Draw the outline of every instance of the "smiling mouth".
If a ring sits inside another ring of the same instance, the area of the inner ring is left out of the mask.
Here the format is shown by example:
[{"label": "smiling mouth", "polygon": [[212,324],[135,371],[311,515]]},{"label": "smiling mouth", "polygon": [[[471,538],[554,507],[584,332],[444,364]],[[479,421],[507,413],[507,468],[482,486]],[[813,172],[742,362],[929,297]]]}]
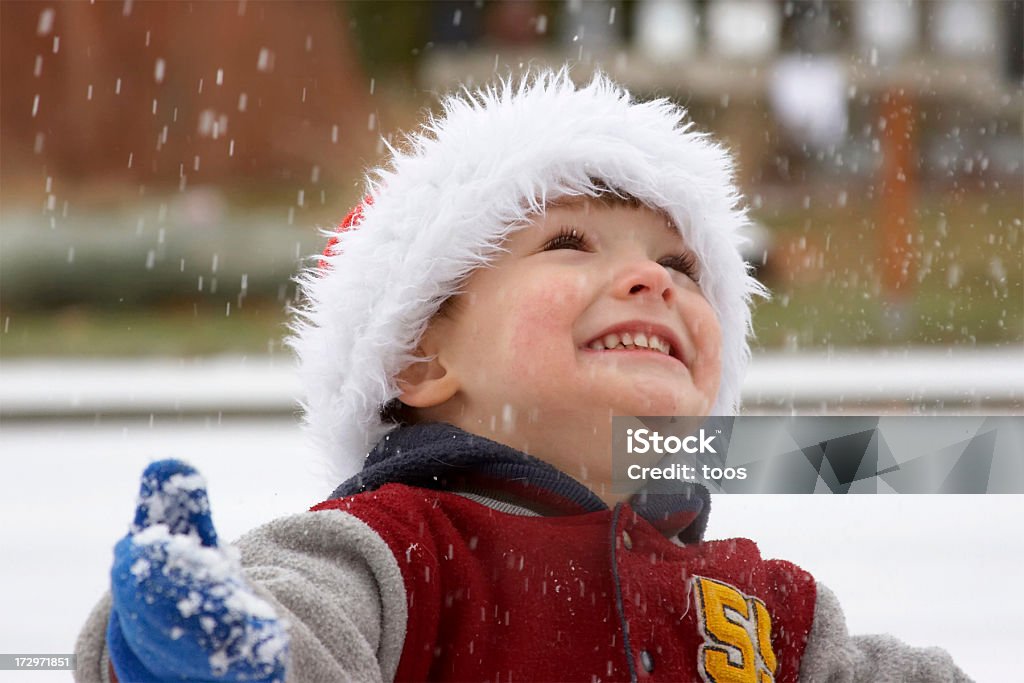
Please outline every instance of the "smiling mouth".
[{"label": "smiling mouth", "polygon": [[659,356],[685,364],[678,349],[665,336],[639,331],[608,332],[585,344],[581,349],[587,352],[612,353],[623,353],[627,355]]}]

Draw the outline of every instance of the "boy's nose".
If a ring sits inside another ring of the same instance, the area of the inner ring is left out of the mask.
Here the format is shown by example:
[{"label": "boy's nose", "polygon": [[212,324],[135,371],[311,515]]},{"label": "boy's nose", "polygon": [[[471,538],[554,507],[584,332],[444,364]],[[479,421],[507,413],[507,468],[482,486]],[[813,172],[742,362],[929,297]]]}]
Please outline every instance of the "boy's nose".
[{"label": "boy's nose", "polygon": [[623,267],[616,280],[614,289],[616,296],[627,299],[637,297],[652,298],[656,297],[670,303],[674,296],[674,284],[670,274],[665,267],[647,258],[634,260]]}]

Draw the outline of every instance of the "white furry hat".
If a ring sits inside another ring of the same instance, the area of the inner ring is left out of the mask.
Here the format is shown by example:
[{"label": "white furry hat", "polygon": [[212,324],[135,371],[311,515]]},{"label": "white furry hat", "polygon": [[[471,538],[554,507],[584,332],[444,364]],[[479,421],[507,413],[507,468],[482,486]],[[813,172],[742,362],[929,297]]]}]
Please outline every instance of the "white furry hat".
[{"label": "white furry hat", "polygon": [[747,338],[751,327],[750,298],[763,291],[740,256],[741,230],[747,220],[732,178],[732,163],[728,153],[705,135],[692,131],[684,110],[665,99],[639,102],[599,72],[586,87],[576,87],[566,69],[537,71],[515,82],[511,77],[481,91],[463,91],[444,99],[441,118],[430,117],[401,150],[389,146],[390,162],[367,175],[367,196],[331,241],[320,265],[298,277],[305,301],[293,325],[290,345],[298,356],[304,396],[305,423],[341,477],[357,473],[367,452],[395,425],[381,421],[381,408],[400,395],[395,376],[415,359],[412,354],[430,319],[470,272],[489,263],[503,239],[559,195],[600,194],[602,184],[668,214],[698,257],[700,285],[722,327],[722,379],[713,414],[734,414],[738,408],[741,384],[750,353]]}]

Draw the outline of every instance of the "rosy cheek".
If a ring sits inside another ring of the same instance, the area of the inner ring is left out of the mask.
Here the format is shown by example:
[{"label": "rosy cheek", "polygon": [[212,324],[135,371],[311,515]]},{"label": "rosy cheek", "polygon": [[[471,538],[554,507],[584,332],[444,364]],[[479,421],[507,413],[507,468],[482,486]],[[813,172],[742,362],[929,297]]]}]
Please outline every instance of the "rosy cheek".
[{"label": "rosy cheek", "polygon": [[713,312],[709,311],[704,315],[700,316],[695,324],[691,328],[697,351],[693,371],[694,377],[697,384],[711,393],[717,393],[721,372],[721,347],[722,341],[720,327]]},{"label": "rosy cheek", "polygon": [[573,324],[582,310],[577,289],[571,286],[572,282],[562,278],[547,278],[532,282],[524,287],[505,303],[509,306],[503,313],[510,322],[506,349],[511,371],[539,377],[549,376],[567,368],[575,352],[574,341],[572,336]]}]

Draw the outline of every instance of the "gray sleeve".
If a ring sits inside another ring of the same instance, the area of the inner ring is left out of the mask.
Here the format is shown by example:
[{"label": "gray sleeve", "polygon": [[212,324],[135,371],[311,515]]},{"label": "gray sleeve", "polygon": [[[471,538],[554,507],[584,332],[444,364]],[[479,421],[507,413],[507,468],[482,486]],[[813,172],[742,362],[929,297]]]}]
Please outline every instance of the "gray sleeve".
[{"label": "gray sleeve", "polygon": [[917,648],[909,646],[889,635],[849,636],[844,615],[835,595],[823,584],[818,583],[813,625],[801,663],[800,678],[801,683],[970,683],[971,679],[960,670],[946,651],[938,648]]},{"label": "gray sleeve", "polygon": [[[236,544],[244,570],[255,591],[274,606],[278,614],[290,624],[291,656],[287,681],[392,681],[396,673],[405,638],[407,618],[405,590],[401,572],[387,544],[361,520],[342,511],[328,510],[304,513],[274,521],[244,535]],[[93,610],[75,646],[79,661],[75,680],[91,683],[106,682],[106,650],[104,639],[110,607],[109,593]]]},{"label": "gray sleeve", "polygon": [[109,683],[108,670],[108,661],[105,643],[105,635],[111,607],[111,598],[108,591],[93,609],[87,619],[78,637],[75,647],[75,652],[77,656],[76,669],[74,673],[74,680],[83,683]]}]

